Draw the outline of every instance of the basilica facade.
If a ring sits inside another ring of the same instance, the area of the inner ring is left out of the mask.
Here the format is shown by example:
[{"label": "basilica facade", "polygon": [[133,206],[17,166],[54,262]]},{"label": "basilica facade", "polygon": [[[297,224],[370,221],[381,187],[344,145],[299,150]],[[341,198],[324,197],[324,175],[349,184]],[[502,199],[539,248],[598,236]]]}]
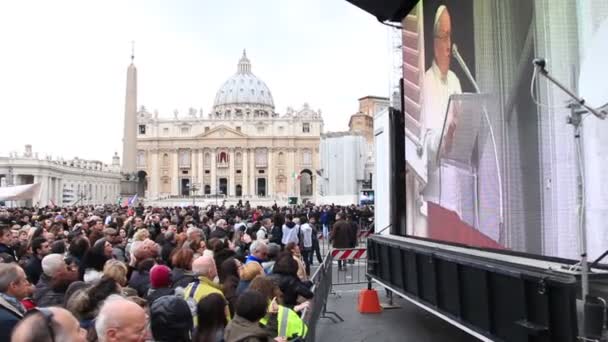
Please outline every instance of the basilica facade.
[{"label": "basilica facade", "polygon": [[[134,155],[134,170],[126,170],[123,164],[123,172],[133,172],[137,175],[139,195],[149,200],[191,196],[214,197],[218,196],[236,199],[269,199],[283,201],[292,195],[304,200],[314,200],[317,194],[316,176],[319,169],[319,146],[323,123],[320,110],[313,110],[306,103],[299,109],[288,108],[282,115],[276,112],[271,91],[264,82],[252,73],[250,61],[244,51],[235,72],[218,90],[211,111],[205,114],[202,110],[190,109],[188,113],[181,114],[176,111],[169,118],[159,117],[158,112],[151,112],[142,106],[134,113],[128,113],[137,100],[132,98],[136,84],[127,85],[127,99],[125,127],[130,126],[127,115],[136,115],[136,127],[127,127],[136,130],[135,152],[131,146],[125,146],[125,156]],[[136,82],[136,72],[132,64],[127,82]]]}]

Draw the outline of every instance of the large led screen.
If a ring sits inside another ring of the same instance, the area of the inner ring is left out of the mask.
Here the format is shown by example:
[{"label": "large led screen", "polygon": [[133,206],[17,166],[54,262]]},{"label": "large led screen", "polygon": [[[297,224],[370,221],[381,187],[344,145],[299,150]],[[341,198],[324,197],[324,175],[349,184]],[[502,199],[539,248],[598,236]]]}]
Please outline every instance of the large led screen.
[{"label": "large led screen", "polygon": [[[554,0],[463,0],[453,1],[423,0],[403,19],[403,97],[406,133],[406,235],[476,247],[509,250],[575,259],[579,252],[580,233],[578,160],[573,129],[566,121],[568,96],[542,76],[534,73],[533,59],[544,57],[549,74],[577,93],[592,81],[608,90],[605,81],[580,76],[580,71],[601,42],[602,27],[608,25],[608,2],[597,0],[584,1]],[[591,257],[601,254],[608,246],[608,152],[608,124],[592,116],[586,116],[583,128],[582,162],[585,182],[585,229]],[[608,64],[597,66],[598,70],[608,68]]]}]

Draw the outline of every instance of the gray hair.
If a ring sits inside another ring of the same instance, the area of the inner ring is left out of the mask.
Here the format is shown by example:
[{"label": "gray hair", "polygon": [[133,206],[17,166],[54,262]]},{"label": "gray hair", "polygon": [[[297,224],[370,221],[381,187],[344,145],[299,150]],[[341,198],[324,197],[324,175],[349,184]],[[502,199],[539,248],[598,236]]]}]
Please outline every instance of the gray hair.
[{"label": "gray hair", "polygon": [[187,237],[190,238],[190,235],[193,233],[197,233],[201,235],[202,238],[203,236],[203,230],[198,228],[199,227],[192,226],[188,228],[186,232]]},{"label": "gray hair", "polygon": [[7,264],[3,263],[0,266],[0,292],[5,293],[7,292],[10,285],[15,282],[19,279],[19,275],[18,268],[21,267],[14,263]]},{"label": "gray hair", "polygon": [[54,253],[55,254],[49,254],[44,257],[41,262],[42,267],[44,274],[50,277],[54,277],[57,273],[59,271],[66,267],[63,255]]},{"label": "gray hair", "polygon": [[108,304],[123,301],[129,301],[117,294],[112,294],[105,299],[99,311],[99,313],[95,320],[95,329],[99,342],[105,342],[105,334],[108,329],[112,327],[120,327],[120,321],[113,318],[113,313],[108,311]]},{"label": "gray hair", "polygon": [[267,248],[267,247],[266,243],[260,240],[256,240],[254,241],[253,241],[250,247],[250,251],[251,253],[252,254],[262,249]]}]

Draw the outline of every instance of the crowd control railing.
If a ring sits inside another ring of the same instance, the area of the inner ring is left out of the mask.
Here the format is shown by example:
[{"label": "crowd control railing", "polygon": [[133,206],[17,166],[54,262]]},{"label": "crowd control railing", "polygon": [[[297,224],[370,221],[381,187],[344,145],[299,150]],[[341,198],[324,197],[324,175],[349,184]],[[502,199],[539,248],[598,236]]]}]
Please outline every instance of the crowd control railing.
[{"label": "crowd control railing", "polygon": [[328,319],[335,323],[343,321],[343,320],[337,313],[327,310],[327,300],[332,288],[333,257],[331,252],[327,252],[320,266],[316,269],[311,278],[313,284],[311,290],[313,291],[314,295],[311,301],[311,305],[306,309],[302,311],[301,316],[308,327],[308,333],[306,337],[306,341],[313,342],[315,341],[316,329],[319,319],[324,318]]}]

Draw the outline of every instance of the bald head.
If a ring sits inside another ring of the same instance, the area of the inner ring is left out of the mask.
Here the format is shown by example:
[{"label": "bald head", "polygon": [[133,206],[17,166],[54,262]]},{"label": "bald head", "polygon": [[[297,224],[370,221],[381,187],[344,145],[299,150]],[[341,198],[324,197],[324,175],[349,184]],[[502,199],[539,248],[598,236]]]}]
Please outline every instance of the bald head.
[{"label": "bald head", "polygon": [[100,342],[128,341],[141,342],[145,341],[147,323],[146,314],[143,308],[135,303],[117,295],[112,295],[107,298],[102,306],[96,319],[95,328]]},{"label": "bald head", "polygon": [[217,274],[216,266],[213,257],[207,255],[199,257],[194,260],[192,266],[192,271],[197,275],[206,277],[213,280]]},{"label": "bald head", "polygon": [[[36,313],[27,315],[16,327],[12,335],[12,341],[34,342],[57,341],[86,342],[86,331],[80,327],[78,320],[67,310],[59,307],[40,308]],[[51,329],[49,329],[47,321],[50,318]]]}]

